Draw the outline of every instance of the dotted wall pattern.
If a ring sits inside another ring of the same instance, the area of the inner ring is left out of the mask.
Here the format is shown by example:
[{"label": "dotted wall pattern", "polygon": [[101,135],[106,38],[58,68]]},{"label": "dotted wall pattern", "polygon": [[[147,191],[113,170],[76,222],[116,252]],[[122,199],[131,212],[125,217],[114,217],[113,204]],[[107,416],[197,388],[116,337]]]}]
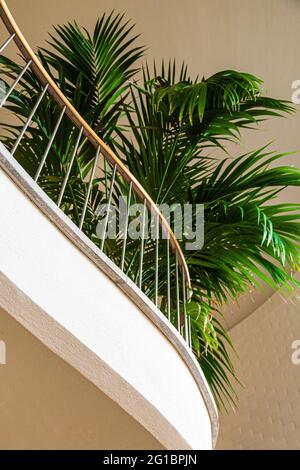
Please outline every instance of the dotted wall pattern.
[{"label": "dotted wall pattern", "polygon": [[300,449],[300,364],[296,365],[292,360],[293,351],[292,344],[295,340],[300,340],[300,292],[288,299],[279,293],[274,294],[268,301],[247,318],[233,328],[230,332],[239,358],[234,358],[238,376],[245,388],[238,387],[239,401],[237,410],[220,416],[220,430],[217,449],[234,449],[238,450],[249,449]]}]

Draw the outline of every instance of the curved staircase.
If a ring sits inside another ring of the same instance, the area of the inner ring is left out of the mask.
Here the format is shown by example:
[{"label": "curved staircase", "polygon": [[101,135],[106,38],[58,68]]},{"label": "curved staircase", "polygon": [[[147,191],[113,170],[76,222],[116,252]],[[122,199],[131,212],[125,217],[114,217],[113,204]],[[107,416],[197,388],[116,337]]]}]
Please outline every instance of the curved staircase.
[{"label": "curved staircase", "polygon": [[[215,404],[203,374],[193,355],[191,323],[186,308],[191,288],[188,268],[182,250],[163,214],[124,164],[80,115],[54,82],[30,47],[16,23],[5,2],[0,0],[0,15],[9,35],[0,49],[1,55],[14,44],[24,61],[21,71],[4,90],[0,106],[7,111],[10,97],[22,84],[22,78],[33,73],[40,83],[40,91],[34,96],[35,104],[29,116],[23,123],[12,148],[7,148],[0,142],[0,188],[1,208],[0,263],[1,277],[0,298],[2,307],[51,350],[64,359],[138,421],[166,448],[208,449],[214,446],[217,437],[218,419]],[[41,149],[35,173],[30,175],[15,158],[22,140],[33,125],[37,125],[35,114],[45,100],[52,100],[57,108],[57,117],[46,147]],[[73,141],[64,170],[64,175],[57,198],[49,197],[42,182],[57,134],[67,123],[72,129]],[[68,216],[67,192],[76,161],[83,149],[89,156],[90,169],[84,182],[85,197],[79,206],[77,221]],[[128,232],[130,202],[140,203],[143,207],[143,234],[149,213],[155,224],[156,238],[153,242],[142,237],[135,244],[133,261]],[[88,214],[92,191],[106,193],[107,212],[103,221],[104,232],[99,242],[87,235]],[[119,253],[112,249],[105,235],[110,222],[109,215],[120,193],[127,198],[127,217],[124,231],[117,234]],[[162,282],[160,275],[163,269],[167,274]]]}]

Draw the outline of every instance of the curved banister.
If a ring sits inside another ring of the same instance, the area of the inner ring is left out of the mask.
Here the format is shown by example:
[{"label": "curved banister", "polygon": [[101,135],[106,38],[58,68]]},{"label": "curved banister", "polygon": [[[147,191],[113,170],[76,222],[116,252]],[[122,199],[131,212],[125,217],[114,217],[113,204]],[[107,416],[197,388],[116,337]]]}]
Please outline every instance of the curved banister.
[{"label": "curved banister", "polygon": [[170,244],[176,255],[179,264],[184,274],[187,285],[190,287],[190,277],[188,268],[183,253],[177,240],[167,221],[154,202],[141,185],[124,164],[94,131],[77,111],[61,91],[47,72],[29,45],[18,26],[4,0],[0,0],[0,15],[9,33],[13,35],[13,39],[25,59],[30,62],[30,67],[35,73],[43,85],[48,85],[48,91],[59,105],[66,108],[66,113],[77,128],[79,129],[83,128],[83,134],[96,148],[101,147],[101,151],[104,156],[111,164],[116,165],[118,170],[127,182],[132,184],[133,191],[143,200],[145,201],[148,209],[159,218],[161,228],[170,239]]}]

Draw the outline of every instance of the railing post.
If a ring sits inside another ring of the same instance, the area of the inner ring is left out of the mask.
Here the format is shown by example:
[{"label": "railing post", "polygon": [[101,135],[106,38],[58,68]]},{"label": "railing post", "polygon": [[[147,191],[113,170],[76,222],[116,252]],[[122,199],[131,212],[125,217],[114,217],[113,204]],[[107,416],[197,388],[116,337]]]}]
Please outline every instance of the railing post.
[{"label": "railing post", "polygon": [[59,208],[61,205],[64,194],[66,187],[71,171],[74,162],[78,149],[82,135],[83,131],[83,127],[81,127],[75,145],[71,160],[69,165],[65,176],[63,182],[58,199],[57,204]]},{"label": "railing post", "polygon": [[30,66],[32,62],[32,60],[29,60],[29,61],[23,69],[19,75],[15,80],[12,85],[8,91],[2,99],[0,103],[0,109],[1,109],[7,100],[18,84],[19,82]]},{"label": "railing post", "polygon": [[66,108],[67,107],[63,107],[59,116],[59,118],[56,125],[52,135],[48,144],[45,151],[37,171],[34,180],[36,183],[38,180],[40,175],[46,161],[48,155],[51,148],[56,135],[65,112]]},{"label": "railing post", "polygon": [[144,200],[143,215],[142,221],[141,236],[141,250],[140,257],[139,276],[139,288],[142,289],[143,272],[143,268],[144,248],[144,243],[145,231],[146,213],[147,209],[146,200]]},{"label": "railing post", "polygon": [[45,95],[48,88],[48,83],[44,88],[37,101],[31,113],[23,127],[19,136],[12,150],[11,149],[11,153],[13,156],[18,147],[26,131],[31,123],[34,116],[42,100]]},{"label": "railing post", "polygon": [[170,280],[170,245],[169,234],[167,234],[167,310],[168,320],[171,321],[171,298],[170,287],[171,289]]},{"label": "railing post", "polygon": [[82,212],[79,227],[81,231],[82,229],[85,217],[88,204],[88,202],[90,195],[95,174],[97,164],[99,156],[101,151],[101,147],[99,146],[97,150],[94,162],[91,173],[88,187],[85,200],[84,203],[83,211]]},{"label": "railing post", "polygon": [[129,193],[127,203],[127,210],[125,227],[124,240],[122,250],[121,262],[120,267],[121,270],[124,271],[124,266],[126,250],[127,241],[128,233],[129,218],[130,212],[131,199],[132,187],[132,183],[131,181],[129,188]]},{"label": "railing post", "polygon": [[107,206],[107,211],[105,219],[105,221],[103,229],[101,245],[101,249],[103,252],[105,240],[106,236],[106,232],[109,218],[109,215],[112,198],[113,191],[115,180],[117,166],[115,164],[113,171],[109,195],[108,205]]},{"label": "railing post", "polygon": [[159,225],[159,219],[157,215],[156,220],[156,236],[155,255],[155,302],[156,308],[158,305],[158,291],[159,273],[159,232],[160,234]]},{"label": "railing post", "polygon": [[177,328],[180,333],[181,333],[181,329],[180,312],[180,302],[179,283],[179,277],[178,258],[176,253],[176,265],[175,269],[176,281],[176,297],[177,315]]},{"label": "railing post", "polygon": [[1,45],[0,49],[0,53],[2,53],[4,50],[14,38],[15,37],[15,33],[14,33],[10,35],[5,42]]}]

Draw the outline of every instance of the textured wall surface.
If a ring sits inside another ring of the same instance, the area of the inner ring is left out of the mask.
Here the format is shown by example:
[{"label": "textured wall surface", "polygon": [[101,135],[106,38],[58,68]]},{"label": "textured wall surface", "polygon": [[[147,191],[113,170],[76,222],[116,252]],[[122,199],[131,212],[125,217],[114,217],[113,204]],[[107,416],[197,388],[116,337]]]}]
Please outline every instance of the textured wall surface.
[{"label": "textured wall surface", "polygon": [[293,352],[292,343],[296,340],[300,340],[300,292],[288,300],[276,294],[250,316],[231,330],[231,335],[239,355],[236,361],[238,375],[246,389],[239,389],[240,402],[236,413],[231,412],[226,416],[221,417],[218,449],[300,449],[300,365],[293,364],[292,359]]}]

